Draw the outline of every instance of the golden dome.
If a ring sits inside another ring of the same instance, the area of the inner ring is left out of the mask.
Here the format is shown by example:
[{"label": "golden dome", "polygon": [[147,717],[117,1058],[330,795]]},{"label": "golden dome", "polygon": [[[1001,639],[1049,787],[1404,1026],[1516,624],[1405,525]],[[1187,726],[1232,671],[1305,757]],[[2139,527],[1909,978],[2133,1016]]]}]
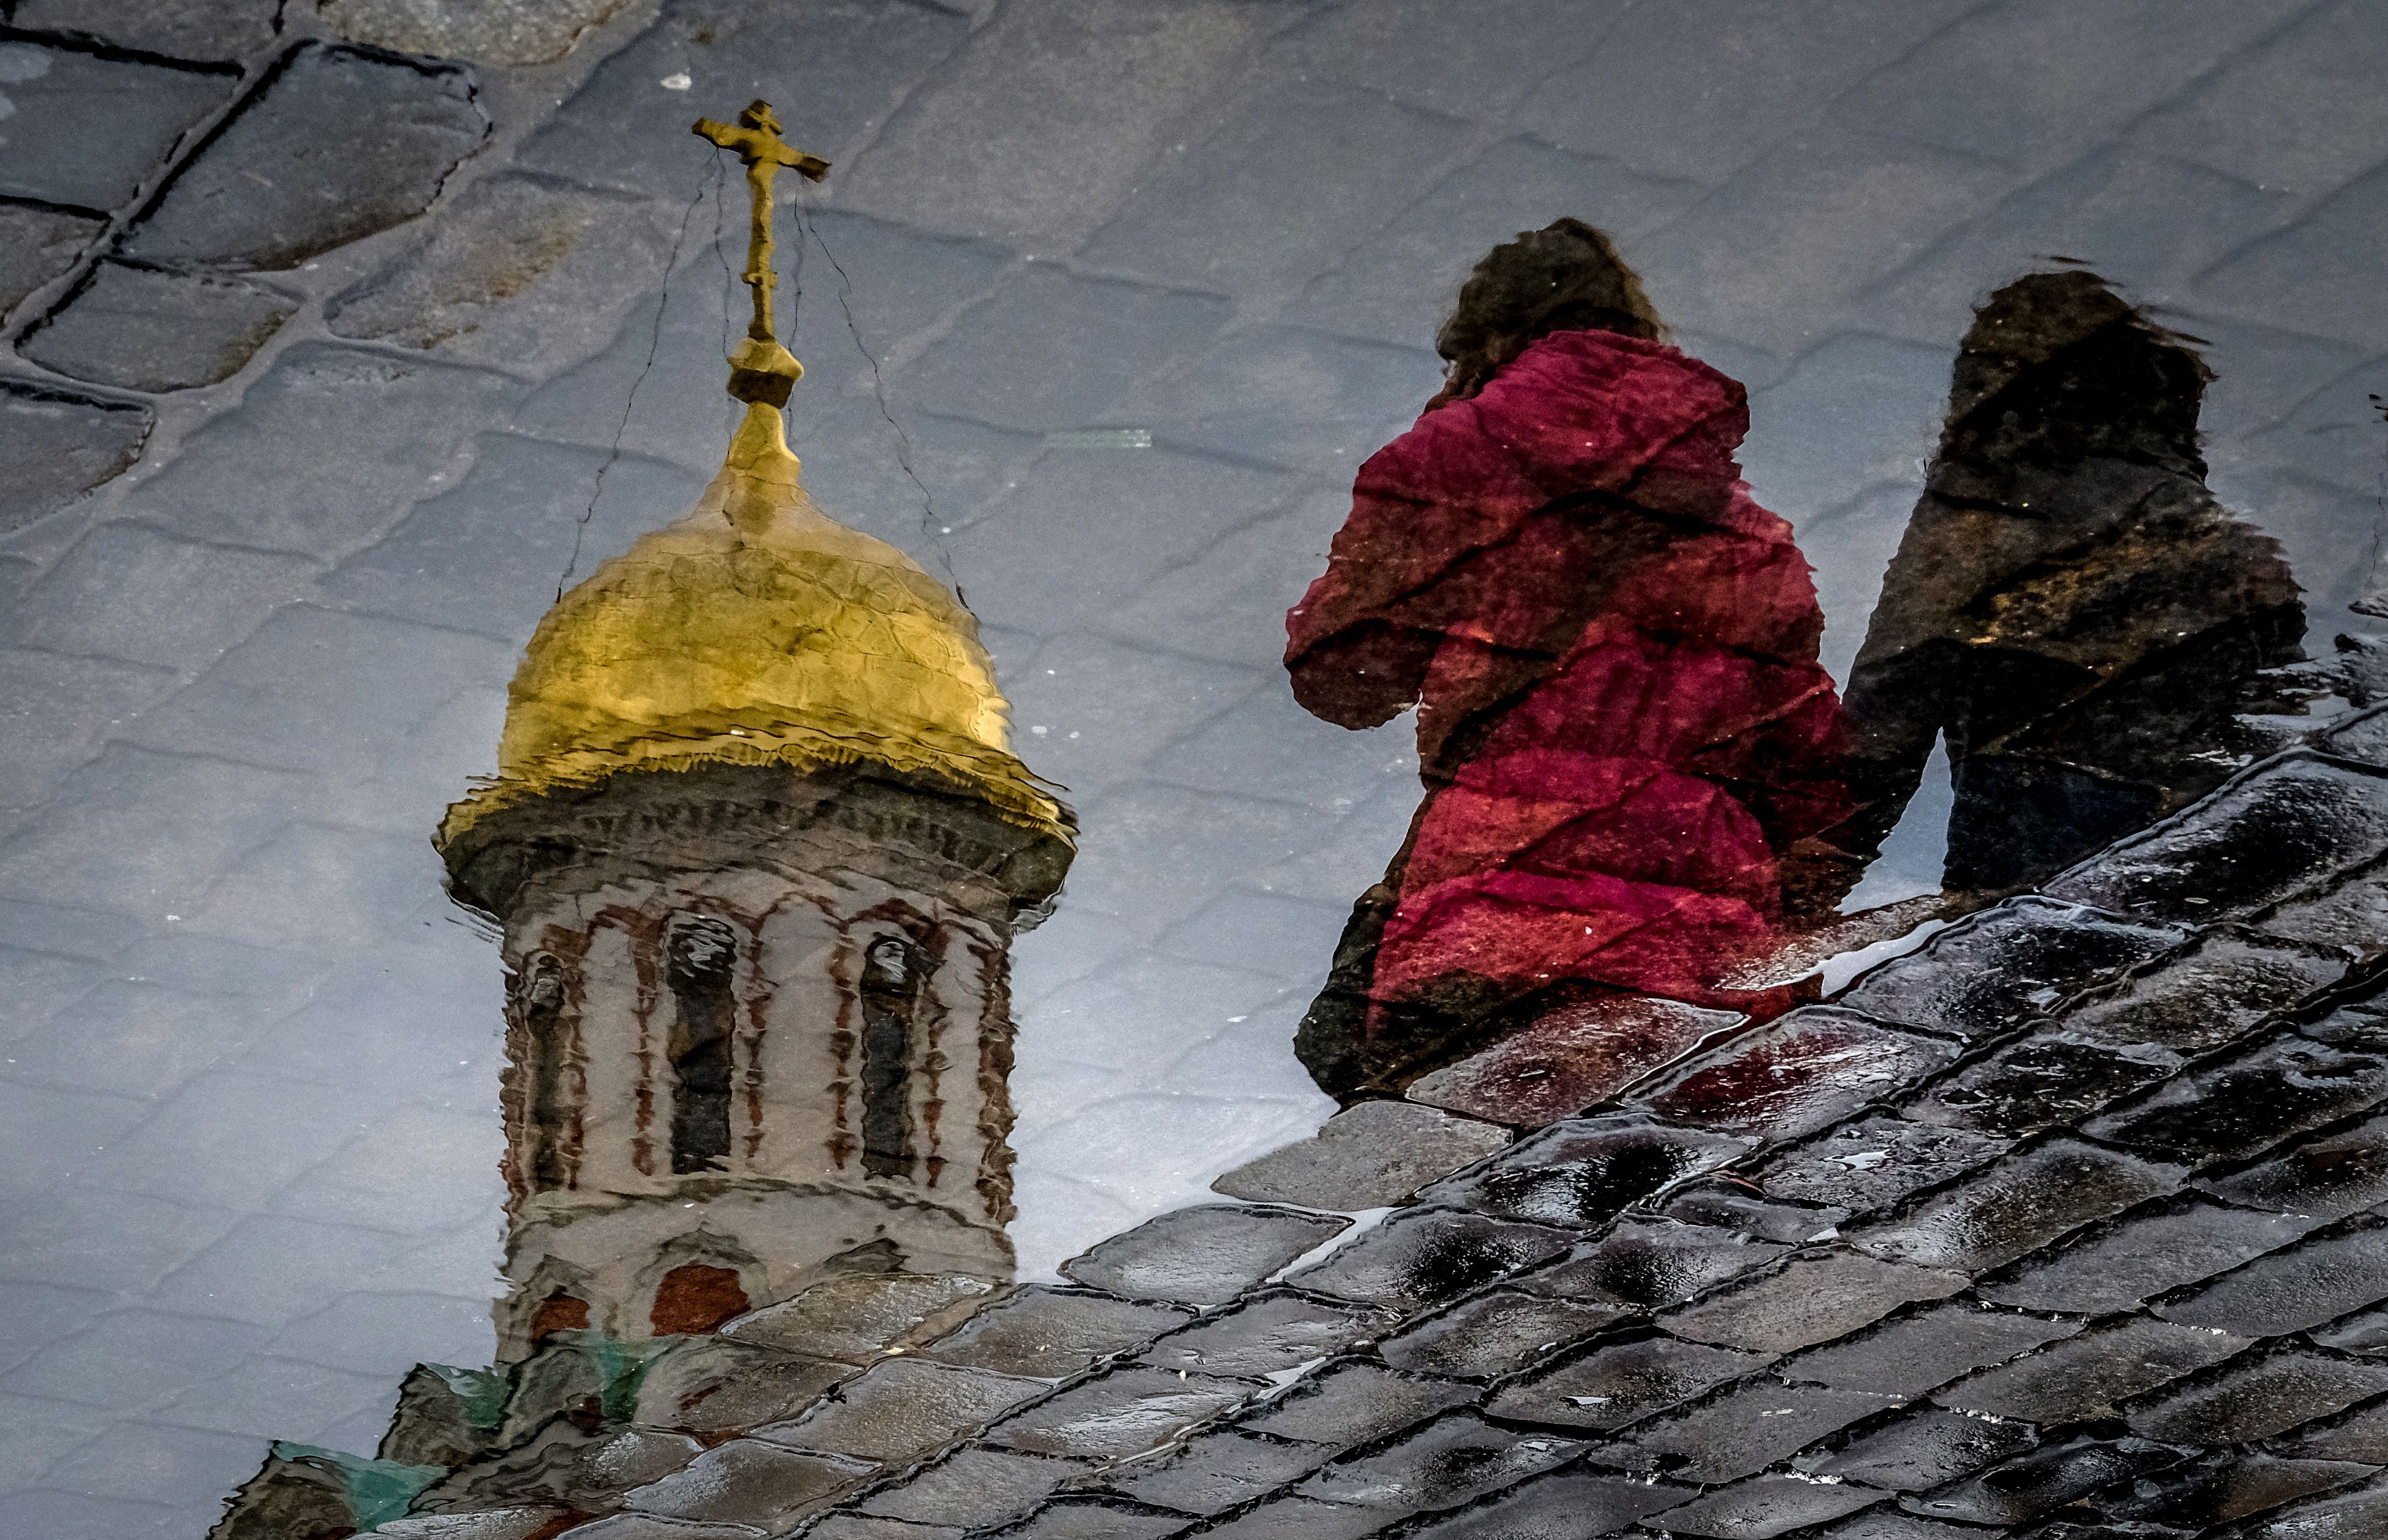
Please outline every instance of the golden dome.
[{"label": "golden dome", "polygon": [[712,763],[814,766],[869,760],[982,799],[1009,820],[1069,840],[1069,815],[1009,751],[1007,707],[972,614],[903,552],[828,519],[805,494],[775,407],[752,403],[721,470],[689,515],[640,539],[565,596],[540,624],[512,684],[496,777],[451,808],[438,838],[443,848],[487,813],[553,789],[591,785],[618,770],[684,770]]}]

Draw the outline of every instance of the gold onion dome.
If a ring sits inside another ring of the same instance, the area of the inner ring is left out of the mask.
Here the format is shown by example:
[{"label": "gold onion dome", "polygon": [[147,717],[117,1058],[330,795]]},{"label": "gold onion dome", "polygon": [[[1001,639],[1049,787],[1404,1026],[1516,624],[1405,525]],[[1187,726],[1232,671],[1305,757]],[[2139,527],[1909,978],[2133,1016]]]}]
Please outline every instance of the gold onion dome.
[{"label": "gold onion dome", "polygon": [[799,769],[867,761],[984,801],[1010,821],[1068,839],[1068,815],[1010,750],[1007,708],[972,613],[899,549],[830,520],[804,492],[775,408],[756,402],[732,442],[725,465],[688,516],[642,536],[565,596],[538,626],[511,686],[496,778],[451,808],[440,834],[444,846],[487,813],[554,789],[590,786],[620,770],[679,771],[707,764],[784,764]]}]

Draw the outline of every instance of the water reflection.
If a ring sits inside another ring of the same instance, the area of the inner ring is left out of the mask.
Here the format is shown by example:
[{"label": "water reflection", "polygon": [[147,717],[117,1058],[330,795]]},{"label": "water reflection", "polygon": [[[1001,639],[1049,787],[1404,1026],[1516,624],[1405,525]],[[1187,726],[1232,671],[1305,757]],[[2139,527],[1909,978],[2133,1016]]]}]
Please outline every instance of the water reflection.
[{"label": "water reflection", "polygon": [[[1385,878],[1360,899],[1297,1047],[1321,1086],[1341,1096],[1396,1089],[1521,1028],[1569,1042],[1651,1028],[1625,1004],[1637,994],[1767,1017],[1815,991],[1814,957],[2019,890],[2209,790],[2255,751],[2241,713],[2303,710],[2279,669],[2302,658],[2303,606],[2279,544],[2222,510],[2205,487],[2197,419],[2208,372],[2187,339],[2162,330],[2087,271],[2037,272],[1998,291],[1981,309],[1959,352],[1944,435],[1843,700],[1817,659],[1823,617],[1789,524],[1755,501],[1734,458],[1748,422],[1740,385],[1671,347],[1634,278],[1599,231],[1568,220],[1494,249],[1478,265],[1440,339],[1450,379],[1412,428],[1365,464],[1327,570],[1289,614],[1287,665],[1302,705],[1347,728],[1377,726],[1415,704],[1425,799]],[[1955,780],[1942,895],[1848,920],[1835,913],[1907,807],[1941,738]],[[1614,1068],[1619,1083],[1716,1024],[1684,1012],[1669,1041],[1642,1043]]]}]

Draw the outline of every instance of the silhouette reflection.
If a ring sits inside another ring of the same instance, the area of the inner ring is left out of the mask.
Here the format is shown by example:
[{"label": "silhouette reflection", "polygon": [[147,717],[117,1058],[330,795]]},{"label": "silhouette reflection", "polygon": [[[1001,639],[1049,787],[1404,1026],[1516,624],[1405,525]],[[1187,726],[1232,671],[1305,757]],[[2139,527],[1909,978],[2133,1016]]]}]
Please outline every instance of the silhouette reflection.
[{"label": "silhouette reflection", "polygon": [[[2022,889],[2208,790],[2249,757],[2238,713],[2301,708],[2271,671],[2298,659],[2304,612],[2279,545],[2223,511],[2206,489],[2196,422],[2208,372],[2186,340],[2153,325],[2093,273],[2046,271],[2001,288],[1980,310],[1958,358],[1945,433],[1843,701],[1817,659],[1823,617],[1789,524],[1754,501],[1734,458],[1747,423],[1742,387],[1670,346],[1637,282],[1596,229],[1564,220],[1493,250],[1479,264],[1438,340],[1449,382],[1409,431],[1365,462],[1326,570],[1289,616],[1288,670],[1304,707],[1348,728],[1378,726],[1415,704],[1425,799],[1384,880],[1360,898],[1296,1048],[1320,1085],[1341,1097],[1396,1089],[1521,1028],[1575,1045],[1639,1032],[1587,1088],[1603,1095],[1725,1018],[1626,1009],[1639,996],[1767,1017],[1816,992],[1815,958]],[[1835,913],[1915,792],[1936,740],[1945,735],[1955,782],[1943,894],[1849,920]]]}]

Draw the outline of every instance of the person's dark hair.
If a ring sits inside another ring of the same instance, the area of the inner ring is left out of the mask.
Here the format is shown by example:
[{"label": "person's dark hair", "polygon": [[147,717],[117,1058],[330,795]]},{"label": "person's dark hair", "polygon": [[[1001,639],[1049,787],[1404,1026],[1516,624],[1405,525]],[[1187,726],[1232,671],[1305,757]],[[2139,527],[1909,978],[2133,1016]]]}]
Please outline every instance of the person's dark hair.
[{"label": "person's dark hair", "polygon": [[1444,398],[1471,397],[1503,366],[1542,337],[1559,331],[1602,329],[1652,341],[1664,341],[1665,330],[1637,279],[1603,232],[1576,219],[1563,218],[1542,230],[1521,233],[1516,240],[1494,247],[1478,262],[1437,338],[1437,351],[1451,364]]}]

